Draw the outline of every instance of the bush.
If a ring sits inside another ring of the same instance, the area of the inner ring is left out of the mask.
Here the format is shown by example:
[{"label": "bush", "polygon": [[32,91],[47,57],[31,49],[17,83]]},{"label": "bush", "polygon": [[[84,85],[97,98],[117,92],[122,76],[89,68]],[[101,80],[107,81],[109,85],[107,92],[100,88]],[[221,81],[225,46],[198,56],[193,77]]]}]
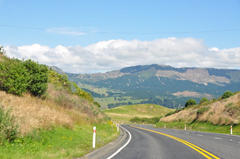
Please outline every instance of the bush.
[{"label": "bush", "polygon": [[197,110],[197,114],[202,114],[210,109],[210,107],[202,107]]},{"label": "bush", "polygon": [[198,104],[201,104],[209,101],[208,98],[204,97],[200,100],[200,103]]},{"label": "bush", "polygon": [[228,98],[234,94],[230,91],[226,91],[222,96],[221,99],[225,99]]},{"label": "bush", "polygon": [[36,96],[40,96],[46,92],[47,88],[48,77],[47,73],[48,71],[48,67],[44,65],[41,65],[30,60],[24,61],[23,61],[16,59],[6,59],[0,63],[0,89],[7,92],[12,94],[21,96],[24,93],[28,91],[33,95]]},{"label": "bush", "polygon": [[178,109],[177,109],[174,111],[168,113],[164,116],[166,117],[179,112],[183,110],[185,108],[180,108]]},{"label": "bush", "polygon": [[47,71],[48,73],[48,67],[44,65],[42,65],[30,60],[27,60],[23,62],[23,64],[26,68],[28,70],[29,78],[28,85],[28,89],[31,93],[32,95],[36,96],[40,96],[46,92],[47,88],[48,76]]},{"label": "bush", "polygon": [[0,63],[0,89],[9,93],[16,95],[23,95],[21,94],[27,92],[27,90],[29,78],[27,71],[27,70],[20,60],[14,59],[7,59],[9,60],[4,60],[4,61]]},{"label": "bush", "polygon": [[5,141],[11,142],[12,141],[16,138],[19,131],[18,130],[18,126],[19,125],[15,124],[14,119],[15,119],[14,117],[10,115],[10,110],[5,111],[3,107],[4,106],[0,106],[0,144],[3,145]]},{"label": "bush", "polygon": [[188,107],[193,105],[196,105],[196,100],[192,99],[190,99],[186,102],[185,107]]}]

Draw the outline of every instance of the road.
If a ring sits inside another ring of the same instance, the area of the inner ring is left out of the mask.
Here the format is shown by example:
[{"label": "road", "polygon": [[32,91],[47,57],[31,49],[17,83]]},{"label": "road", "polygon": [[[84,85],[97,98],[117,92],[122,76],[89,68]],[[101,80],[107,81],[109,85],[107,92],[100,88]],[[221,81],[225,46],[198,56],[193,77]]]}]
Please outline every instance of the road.
[{"label": "road", "polygon": [[115,159],[202,159],[206,158],[219,159],[217,158],[226,159],[240,159],[240,136],[234,136],[221,134],[209,133],[190,131],[167,129],[153,128],[152,126],[136,125],[131,126],[129,125],[125,125],[121,126],[128,130],[131,135],[131,139],[129,143],[119,152],[115,155],[108,158]]}]

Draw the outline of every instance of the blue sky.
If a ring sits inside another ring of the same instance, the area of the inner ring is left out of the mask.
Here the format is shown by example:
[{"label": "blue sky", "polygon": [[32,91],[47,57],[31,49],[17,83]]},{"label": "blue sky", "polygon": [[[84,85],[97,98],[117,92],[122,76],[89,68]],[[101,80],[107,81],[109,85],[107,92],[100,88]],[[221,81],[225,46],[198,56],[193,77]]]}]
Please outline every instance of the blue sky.
[{"label": "blue sky", "polygon": [[[164,0],[166,1],[157,0],[79,0],[0,0],[0,44],[6,48],[7,56],[21,58],[31,58],[42,63],[50,65],[56,65],[66,71],[83,73],[102,72],[120,68],[132,65],[157,63],[160,64],[169,64],[175,67],[205,67],[228,68],[240,68],[240,54],[239,50],[240,40],[240,0]],[[195,58],[202,56],[206,63],[189,62],[188,58],[175,58],[177,54],[196,54]],[[219,52],[222,64],[213,61]],[[175,52],[168,57],[167,56],[170,46],[177,47],[169,52]],[[146,54],[153,57],[144,61]],[[134,56],[143,55],[134,60],[130,57]],[[72,58],[78,59],[78,61],[70,62]],[[229,61],[224,61],[225,57],[229,57]],[[125,57],[125,62],[120,60]],[[124,56],[124,52],[130,52]],[[207,57],[209,53],[214,55]],[[59,58],[54,62],[53,58]],[[94,58],[90,62],[88,58]],[[159,45],[166,46],[158,48]],[[159,60],[152,60],[158,57]],[[165,62],[160,60],[165,58]],[[59,60],[63,64],[57,63]],[[96,61],[101,59],[102,62]]]}]

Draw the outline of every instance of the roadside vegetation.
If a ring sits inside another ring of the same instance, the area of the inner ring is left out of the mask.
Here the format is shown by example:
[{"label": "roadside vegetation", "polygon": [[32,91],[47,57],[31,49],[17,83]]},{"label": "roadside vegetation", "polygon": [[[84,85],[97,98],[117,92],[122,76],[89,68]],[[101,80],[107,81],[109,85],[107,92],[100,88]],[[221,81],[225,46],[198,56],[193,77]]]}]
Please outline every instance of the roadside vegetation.
[{"label": "roadside vegetation", "polygon": [[109,117],[99,109],[100,104],[94,101],[91,95],[78,87],[75,83],[69,81],[66,75],[61,75],[50,69],[46,66],[42,65],[30,60],[26,60],[10,59],[4,55],[4,51],[1,47],[0,54],[0,145],[1,151],[0,158],[52,158],[67,158],[80,157],[88,153],[93,150],[92,145],[92,132],[93,126],[97,127],[96,149],[115,139],[119,134],[116,130],[115,125],[111,122]]},{"label": "roadside vegetation", "polygon": [[191,99],[187,101],[184,108],[178,109],[169,113],[163,118],[155,125],[158,127],[162,127],[166,126],[167,128],[184,129],[186,124],[188,130],[205,131],[210,132],[225,133],[230,134],[230,126],[233,126],[233,134],[240,135],[240,92],[233,93],[230,91],[226,91],[219,99],[215,99],[209,100],[203,97],[198,105]]}]

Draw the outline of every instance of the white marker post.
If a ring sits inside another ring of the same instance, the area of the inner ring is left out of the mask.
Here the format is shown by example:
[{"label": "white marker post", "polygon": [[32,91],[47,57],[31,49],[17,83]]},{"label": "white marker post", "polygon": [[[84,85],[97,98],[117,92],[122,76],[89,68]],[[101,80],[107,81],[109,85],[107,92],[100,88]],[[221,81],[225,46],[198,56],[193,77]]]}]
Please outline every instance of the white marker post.
[{"label": "white marker post", "polygon": [[119,131],[119,123],[117,123],[117,131]]},{"label": "white marker post", "polygon": [[230,133],[232,136],[232,127],[231,125]]},{"label": "white marker post", "polygon": [[96,136],[96,127],[94,125],[93,130],[93,148],[95,148],[95,144]]},{"label": "white marker post", "polygon": [[164,123],[164,128],[166,128],[166,125]]},{"label": "white marker post", "polygon": [[186,124],[185,126],[185,131],[186,129]]}]

